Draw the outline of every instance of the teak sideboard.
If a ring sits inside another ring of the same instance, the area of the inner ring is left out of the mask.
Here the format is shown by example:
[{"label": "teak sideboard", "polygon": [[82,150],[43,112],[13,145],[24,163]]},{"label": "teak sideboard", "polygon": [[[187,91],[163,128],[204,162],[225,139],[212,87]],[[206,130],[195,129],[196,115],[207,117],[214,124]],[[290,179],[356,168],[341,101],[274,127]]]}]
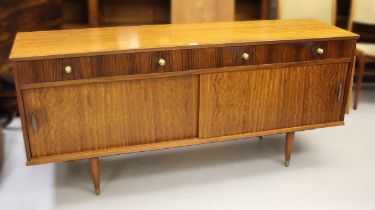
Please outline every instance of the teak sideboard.
[{"label": "teak sideboard", "polygon": [[286,133],[285,156],[285,166],[289,164],[295,132],[344,124],[345,108],[352,78],[356,41],[359,35],[313,20],[272,20],[268,21],[229,22],[99,28],[18,33],[10,57],[13,61],[18,100],[23,130],[28,165],[83,159],[89,159],[96,194],[100,194],[99,169],[99,157],[113,155],[185,146],[275,134]]}]

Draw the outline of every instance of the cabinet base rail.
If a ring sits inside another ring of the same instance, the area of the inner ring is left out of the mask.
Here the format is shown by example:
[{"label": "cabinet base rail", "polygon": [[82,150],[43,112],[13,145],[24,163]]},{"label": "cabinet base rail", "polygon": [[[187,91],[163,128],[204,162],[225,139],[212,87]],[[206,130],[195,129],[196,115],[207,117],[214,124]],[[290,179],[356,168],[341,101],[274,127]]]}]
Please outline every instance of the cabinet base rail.
[{"label": "cabinet base rail", "polygon": [[38,157],[34,157],[27,161],[28,166],[41,164],[61,162],[75,160],[79,160],[108,156],[132,153],[175,148],[179,147],[195,145],[227,141],[237,140],[241,139],[280,134],[294,132],[309,130],[320,128],[331,127],[336,126],[340,126],[344,125],[344,121],[338,121],[336,122],[332,122],[319,124],[309,125],[265,131],[234,135],[217,137],[201,139],[196,138],[161,142],[149,144],[145,144],[113,148],[97,150],[79,152],[48,156]]}]

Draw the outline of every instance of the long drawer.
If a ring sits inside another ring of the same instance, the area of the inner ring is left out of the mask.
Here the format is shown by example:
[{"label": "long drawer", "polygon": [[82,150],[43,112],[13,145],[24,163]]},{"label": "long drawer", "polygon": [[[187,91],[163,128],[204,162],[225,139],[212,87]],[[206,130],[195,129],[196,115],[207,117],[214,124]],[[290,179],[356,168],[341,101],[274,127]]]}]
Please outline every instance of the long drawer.
[{"label": "long drawer", "polygon": [[229,45],[220,47],[200,48],[172,50],[168,50],[141,52],[102,55],[81,57],[77,58],[49,59],[30,61],[21,61],[16,63],[19,74],[19,79],[21,84],[37,83],[95,78],[100,77],[107,77],[127,75],[159,73],[223,67],[267,64],[310,61],[328,59],[346,58],[351,56],[355,45],[355,40],[335,40],[333,41],[306,41],[291,43],[265,44],[233,46]]}]

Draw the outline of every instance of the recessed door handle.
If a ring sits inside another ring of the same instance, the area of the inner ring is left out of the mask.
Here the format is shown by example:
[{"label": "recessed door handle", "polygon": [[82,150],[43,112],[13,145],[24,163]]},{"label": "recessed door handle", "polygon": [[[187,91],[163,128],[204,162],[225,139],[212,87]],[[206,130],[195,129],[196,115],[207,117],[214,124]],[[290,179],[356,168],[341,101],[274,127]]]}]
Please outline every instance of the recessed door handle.
[{"label": "recessed door handle", "polygon": [[31,118],[31,124],[33,132],[37,132],[38,127],[37,123],[37,119],[36,119],[35,115],[32,115]]},{"label": "recessed door handle", "polygon": [[338,87],[337,96],[337,101],[340,101],[342,93],[342,83],[340,83]]}]

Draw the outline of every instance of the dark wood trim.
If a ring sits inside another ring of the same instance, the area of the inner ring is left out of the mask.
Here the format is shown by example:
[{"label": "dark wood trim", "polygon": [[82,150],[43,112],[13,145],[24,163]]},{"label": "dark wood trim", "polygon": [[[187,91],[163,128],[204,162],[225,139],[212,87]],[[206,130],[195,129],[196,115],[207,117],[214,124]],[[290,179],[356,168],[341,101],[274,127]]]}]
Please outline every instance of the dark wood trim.
[{"label": "dark wood trim", "polygon": [[271,0],[262,0],[261,3],[261,15],[260,19],[265,20],[270,19],[271,4]]},{"label": "dark wood trim", "polygon": [[0,90],[0,97],[1,99],[6,98],[15,98],[17,95],[15,91],[7,90]]},{"label": "dark wood trim", "polygon": [[22,90],[51,87],[65,86],[85,84],[106,82],[113,81],[123,81],[128,80],[147,79],[162,78],[171,77],[193,75],[210,73],[229,72],[239,71],[246,70],[256,70],[278,68],[289,67],[293,67],[313,65],[329,64],[340,63],[347,63],[352,61],[352,58],[349,57],[347,58],[330,59],[310,61],[270,64],[253,65],[243,66],[229,67],[213,68],[193,70],[172,72],[158,73],[147,74],[129,75],[110,77],[103,77],[87,79],[73,80],[69,80],[53,82],[38,83],[24,84],[20,84],[20,89]]},{"label": "dark wood trim", "polygon": [[[324,41],[314,42],[307,42],[279,44],[253,45],[249,45],[233,47],[224,47],[206,48],[190,50],[173,50],[154,52],[130,53],[119,54],[112,56],[107,55],[78,58],[70,58],[34,61],[29,61],[17,62],[18,68],[21,73],[19,79],[20,84],[52,82],[75,80],[95,78],[143,74],[165,73],[212,68],[231,67],[240,66],[285,63],[300,62],[334,59],[351,57],[353,49],[356,41],[352,40],[343,41],[341,40],[328,42]],[[69,65],[72,69],[71,73],[65,73],[64,68]],[[320,48],[324,49],[324,54],[319,54],[315,51]],[[159,59],[163,58],[165,62],[164,66],[159,65]],[[241,58],[244,53],[249,54],[247,59]]]},{"label": "dark wood trim", "polygon": [[98,27],[99,25],[99,0],[87,0],[88,10],[88,15],[89,23],[90,27]]}]

